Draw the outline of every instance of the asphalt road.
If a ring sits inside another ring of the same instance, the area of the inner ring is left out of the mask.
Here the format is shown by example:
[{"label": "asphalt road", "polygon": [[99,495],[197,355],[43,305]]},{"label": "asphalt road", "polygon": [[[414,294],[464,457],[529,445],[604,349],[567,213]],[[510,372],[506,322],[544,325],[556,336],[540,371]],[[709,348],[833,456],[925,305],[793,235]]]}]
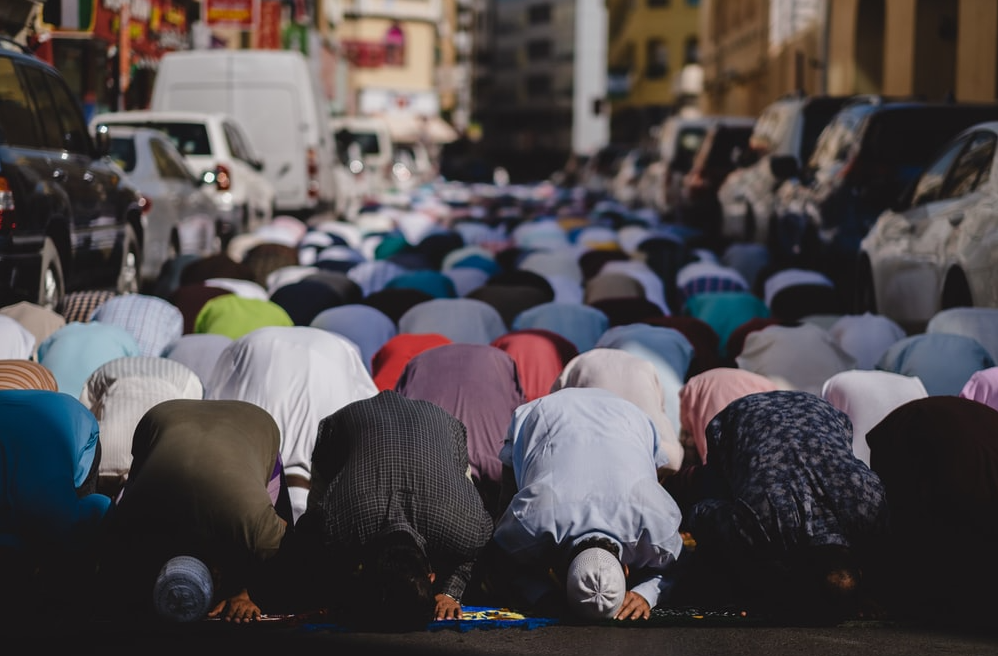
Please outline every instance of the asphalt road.
[{"label": "asphalt road", "polygon": [[3,632],[6,645],[29,643],[31,653],[44,653],[46,645],[72,645],[73,654],[169,654],[174,655],[207,654],[323,654],[329,656],[390,654],[471,656],[480,655],[597,656],[660,654],[683,656],[690,654],[788,654],[812,656],[847,656],[952,654],[961,656],[998,655],[998,630],[957,630],[891,622],[852,622],[833,627],[729,626],[708,625],[700,626],[545,626],[531,629],[517,628],[468,629],[458,626],[400,634],[341,632],[333,625],[317,623],[294,626],[257,625],[232,625],[213,621],[175,625],[72,624],[53,621],[45,626]]}]

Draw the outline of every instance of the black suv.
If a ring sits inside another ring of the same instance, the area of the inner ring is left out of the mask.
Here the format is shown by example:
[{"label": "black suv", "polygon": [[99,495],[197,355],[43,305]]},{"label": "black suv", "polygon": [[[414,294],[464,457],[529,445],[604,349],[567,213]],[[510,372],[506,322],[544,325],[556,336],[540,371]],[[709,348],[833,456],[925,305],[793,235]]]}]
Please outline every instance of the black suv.
[{"label": "black suv", "polygon": [[91,140],[79,101],[73,95],[59,72],[8,39],[0,39],[0,306],[26,300],[56,311],[66,292],[81,289],[112,289],[122,293],[137,291],[143,233],[143,198],[121,169],[107,157],[108,138],[104,132]]}]

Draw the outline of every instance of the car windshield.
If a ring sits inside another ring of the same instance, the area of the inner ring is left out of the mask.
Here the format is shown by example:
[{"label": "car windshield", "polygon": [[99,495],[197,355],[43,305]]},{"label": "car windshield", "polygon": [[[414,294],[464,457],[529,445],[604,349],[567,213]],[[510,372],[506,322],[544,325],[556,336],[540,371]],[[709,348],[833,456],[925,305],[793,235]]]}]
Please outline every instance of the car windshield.
[{"label": "car windshield", "polygon": [[123,125],[135,127],[147,127],[161,131],[169,137],[173,144],[183,155],[208,156],[213,155],[206,126],[202,123],[186,122],[167,122],[139,120],[135,121],[120,121],[114,120],[113,125]]},{"label": "car windshield", "polygon": [[127,173],[134,171],[136,164],[136,150],[134,140],[130,137],[111,137],[109,147],[109,156]]}]

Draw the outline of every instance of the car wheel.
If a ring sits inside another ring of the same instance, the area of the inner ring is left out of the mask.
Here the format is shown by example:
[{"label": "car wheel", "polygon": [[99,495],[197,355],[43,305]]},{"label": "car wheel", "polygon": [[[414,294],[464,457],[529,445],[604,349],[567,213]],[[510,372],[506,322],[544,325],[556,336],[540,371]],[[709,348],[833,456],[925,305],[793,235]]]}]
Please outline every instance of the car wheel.
[{"label": "car wheel", "polygon": [[115,291],[120,294],[135,293],[139,292],[141,257],[137,239],[132,226],[126,226],[124,234],[124,241],[122,249],[122,258]]},{"label": "car wheel", "polygon": [[42,262],[38,298],[38,304],[47,309],[57,312],[65,294],[65,286],[60,257],[54,242],[46,237],[42,253]]},{"label": "car wheel", "polygon": [[867,258],[863,257],[858,265],[855,294],[854,299],[854,309],[859,315],[868,312],[871,314],[877,314],[877,305],[871,264]]}]

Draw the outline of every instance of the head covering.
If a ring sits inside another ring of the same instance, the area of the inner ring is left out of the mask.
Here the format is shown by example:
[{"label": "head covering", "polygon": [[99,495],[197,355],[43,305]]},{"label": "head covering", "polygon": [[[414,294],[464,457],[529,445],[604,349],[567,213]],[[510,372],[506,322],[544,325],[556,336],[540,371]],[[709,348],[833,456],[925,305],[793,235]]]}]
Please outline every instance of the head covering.
[{"label": "head covering", "polygon": [[86,323],[72,322],[56,331],[39,346],[38,361],[52,372],[59,384],[59,391],[78,398],[88,377],[103,364],[119,357],[141,355],[141,350],[132,334],[119,326],[97,322]]},{"label": "head covering", "polygon": [[676,283],[678,291],[686,301],[698,295],[707,293],[728,292],[751,292],[751,288],[743,276],[734,268],[722,265],[715,261],[697,260],[681,267],[676,274]]},{"label": "head covering", "polygon": [[432,333],[444,335],[454,342],[465,343],[490,344],[494,339],[508,331],[501,315],[494,307],[480,300],[468,298],[434,298],[413,306],[400,317],[398,323],[399,333],[423,334]]},{"label": "head covering", "polygon": [[551,393],[570,387],[599,388],[609,391],[641,408],[654,423],[660,438],[659,453],[656,468],[665,466],[676,472],[681,465],[683,453],[676,430],[666,412],[665,393],[653,363],[637,355],[621,349],[606,347],[597,347],[576,356],[569,362],[551,387]]},{"label": "head covering", "polygon": [[237,339],[261,327],[270,326],[294,326],[293,320],[281,306],[269,300],[261,300],[242,297],[236,294],[228,294],[209,299],[204,305],[195,319],[195,333],[216,333],[225,335],[233,339]]},{"label": "head covering", "polygon": [[16,320],[35,336],[35,343],[31,357],[35,357],[38,347],[52,332],[65,325],[66,321],[64,316],[54,311],[30,302],[23,301],[0,308],[0,314],[10,317]]},{"label": "head covering", "polygon": [[397,327],[394,321],[379,309],[363,304],[350,304],[326,309],[315,316],[309,325],[318,328],[345,336],[360,348],[362,360],[370,372],[373,355],[389,340],[398,334]]},{"label": "head covering", "polygon": [[359,263],[349,269],[346,275],[361,287],[365,298],[383,289],[388,282],[398,276],[409,272],[406,268],[393,262],[382,260],[368,261]]},{"label": "head covering", "polygon": [[609,318],[602,311],[587,305],[554,301],[534,306],[523,311],[513,319],[511,330],[536,329],[549,330],[569,340],[580,353],[593,348],[599,338],[610,326]]},{"label": "head covering", "polygon": [[597,342],[596,346],[624,350],[649,362],[654,366],[664,394],[664,410],[672,427],[674,434],[679,435],[680,421],[678,392],[686,379],[693,356],[693,346],[681,332],[674,329],[642,323],[634,323],[608,329]]},{"label": "head covering", "polygon": [[374,382],[380,391],[393,390],[399,378],[407,363],[418,354],[428,349],[445,344],[454,343],[444,335],[433,333],[426,334],[399,334],[391,338],[373,355],[371,363],[371,370]]},{"label": "head covering", "polygon": [[959,395],[960,397],[975,400],[998,410],[998,367],[991,367],[974,372],[963,387]]},{"label": "head covering", "polygon": [[928,322],[925,329],[925,333],[944,333],[957,334],[975,338],[987,349],[992,358],[998,361],[998,308],[990,307],[958,307],[938,311]]},{"label": "head covering", "polygon": [[120,326],[132,334],[139,346],[141,355],[156,357],[160,356],[165,348],[183,334],[184,320],[181,310],[167,300],[154,296],[139,294],[128,294],[109,299],[93,312],[91,320],[106,324]]},{"label": "head covering", "polygon": [[193,371],[203,383],[210,375],[222,351],[234,341],[230,336],[214,333],[190,333],[182,336],[164,351],[163,357],[179,362],[185,365]]},{"label": "head covering", "polygon": [[903,338],[890,346],[877,363],[875,368],[920,378],[929,395],[958,395],[967,381],[974,372],[995,366],[995,362],[985,347],[973,337],[948,333],[922,333]]},{"label": "head covering", "polygon": [[30,359],[36,351],[36,337],[16,319],[0,314],[0,358],[23,359]]},{"label": "head covering", "polygon": [[492,345],[504,351],[511,356],[516,363],[518,374],[526,402],[533,400],[549,393],[553,384],[565,366],[578,354],[578,350],[570,341],[554,332],[542,329],[523,329],[510,331],[493,341]]},{"label": "head covering", "polygon": [[[350,402],[372,396],[378,391],[361,359],[359,348],[344,336],[307,326],[263,326],[238,338],[220,355],[211,375],[205,382],[205,398],[247,401],[267,410],[280,428],[282,461],[287,474],[310,478],[312,451],[320,418]],[[291,491],[295,521],[304,510],[307,489],[294,487]]]},{"label": "head covering", "polygon": [[774,325],[749,334],[746,338],[744,347],[736,359],[738,367],[773,379],[778,385],[819,395],[824,382],[834,374],[855,368],[855,360],[838,345],[825,330],[813,324],[805,323],[797,326]]},{"label": "head covering", "polygon": [[498,457],[513,411],[525,401],[515,362],[507,353],[491,345],[454,343],[442,345],[419,353],[409,360],[396,383],[395,390],[407,398],[429,401],[443,408],[463,422],[467,430],[467,452],[472,475],[484,498],[490,498],[489,510],[498,505],[498,492],[501,479],[501,464]]},{"label": "head covering", "polygon": [[266,285],[267,278],[272,272],[285,266],[299,265],[297,247],[279,243],[261,243],[248,250],[242,259],[242,264],[246,265],[253,273],[253,280],[262,286]]},{"label": "head covering", "polygon": [[253,280],[245,280],[237,278],[215,277],[203,281],[203,285],[223,288],[243,298],[259,300],[267,300],[269,297],[266,288],[261,284]]},{"label": "head covering", "polygon": [[35,361],[22,359],[5,359],[0,361],[0,390],[13,389],[36,389],[58,391],[58,384],[52,372],[46,367]]},{"label": "head covering", "polygon": [[160,402],[177,398],[202,399],[204,386],[196,373],[180,362],[163,357],[143,356],[132,356],[114,359],[102,365],[89,376],[79,396],[80,401],[92,412],[99,422],[102,456],[99,474],[106,476],[120,477],[128,474],[132,460],[131,451],[133,434],[140,420],[147,411]]},{"label": "head covering", "polygon": [[286,284],[274,290],[270,295],[269,300],[284,309],[295,325],[300,326],[309,326],[315,316],[326,309],[338,306],[343,303],[343,299],[337,291],[321,281],[309,278]]},{"label": "head covering", "polygon": [[489,283],[479,287],[465,295],[465,298],[480,300],[495,308],[499,313],[508,328],[520,313],[532,307],[551,301],[553,294],[546,293],[532,285],[510,285]]},{"label": "head covering", "polygon": [[919,378],[890,372],[856,369],[837,373],[826,380],[821,390],[821,397],[848,415],[853,425],[853,451],[856,456],[868,465],[870,461],[870,449],[866,438],[868,431],[895,408],[909,401],[927,396],[927,391]]},{"label": "head covering", "polygon": [[705,430],[711,419],[731,402],[741,397],[760,392],[775,391],[778,387],[770,379],[755,373],[731,367],[718,367],[690,377],[679,392],[680,418],[682,429],[689,432],[701,463],[707,463],[707,444]]},{"label": "head covering", "polygon": [[703,321],[694,317],[681,315],[671,315],[667,316],[648,318],[642,322],[654,326],[672,328],[683,334],[693,347],[693,355],[686,373],[686,378],[715,367],[722,366],[722,360],[719,354],[719,338],[710,325]]},{"label": "head covering", "polygon": [[828,329],[831,336],[842,348],[856,359],[858,369],[870,370],[875,368],[876,363],[889,347],[906,336],[904,329],[889,317],[867,313],[859,315],[845,315],[837,319]]},{"label": "head covering", "polygon": [[568,603],[573,612],[582,618],[588,620],[612,619],[622,605],[627,590],[625,577],[620,561],[607,550],[599,547],[583,549],[571,562],[566,575],[566,589]]},{"label": "head covering", "polygon": [[212,608],[214,592],[214,587],[210,571],[202,561],[192,556],[176,556],[167,561],[160,571],[155,582],[153,592],[153,605],[158,615],[163,619],[176,622],[190,622],[203,619]]},{"label": "head covering", "polygon": [[663,314],[667,315],[671,313],[665,294],[665,287],[660,277],[644,263],[636,260],[609,261],[601,268],[601,274],[620,273],[631,277],[641,284],[646,298],[661,308]]},{"label": "head covering", "polygon": [[762,299],[748,291],[719,291],[697,294],[687,299],[684,306],[686,314],[697,318],[709,324],[718,335],[722,357],[732,357],[727,351],[728,338],[734,330],[749,320],[755,318],[770,318],[770,311]]},{"label": "head covering", "polygon": [[455,298],[457,294],[452,281],[445,274],[435,270],[424,269],[426,270],[408,271],[394,277],[385,284],[384,289],[411,289],[424,292],[435,298]]},{"label": "head covering", "polygon": [[36,554],[60,550],[77,557],[97,537],[100,524],[111,505],[111,499],[103,494],[87,493],[80,489],[89,479],[98,454],[99,430],[97,420],[76,398],[61,392],[45,390],[19,390],[0,390],[0,450],[5,455],[0,460],[0,480],[4,481],[2,494],[4,510],[0,515],[0,544]]},{"label": "head covering", "polygon": [[59,311],[65,319],[65,323],[80,322],[84,323],[89,322],[92,314],[101,304],[117,295],[116,291],[106,290],[83,290],[67,293],[60,304]]}]

